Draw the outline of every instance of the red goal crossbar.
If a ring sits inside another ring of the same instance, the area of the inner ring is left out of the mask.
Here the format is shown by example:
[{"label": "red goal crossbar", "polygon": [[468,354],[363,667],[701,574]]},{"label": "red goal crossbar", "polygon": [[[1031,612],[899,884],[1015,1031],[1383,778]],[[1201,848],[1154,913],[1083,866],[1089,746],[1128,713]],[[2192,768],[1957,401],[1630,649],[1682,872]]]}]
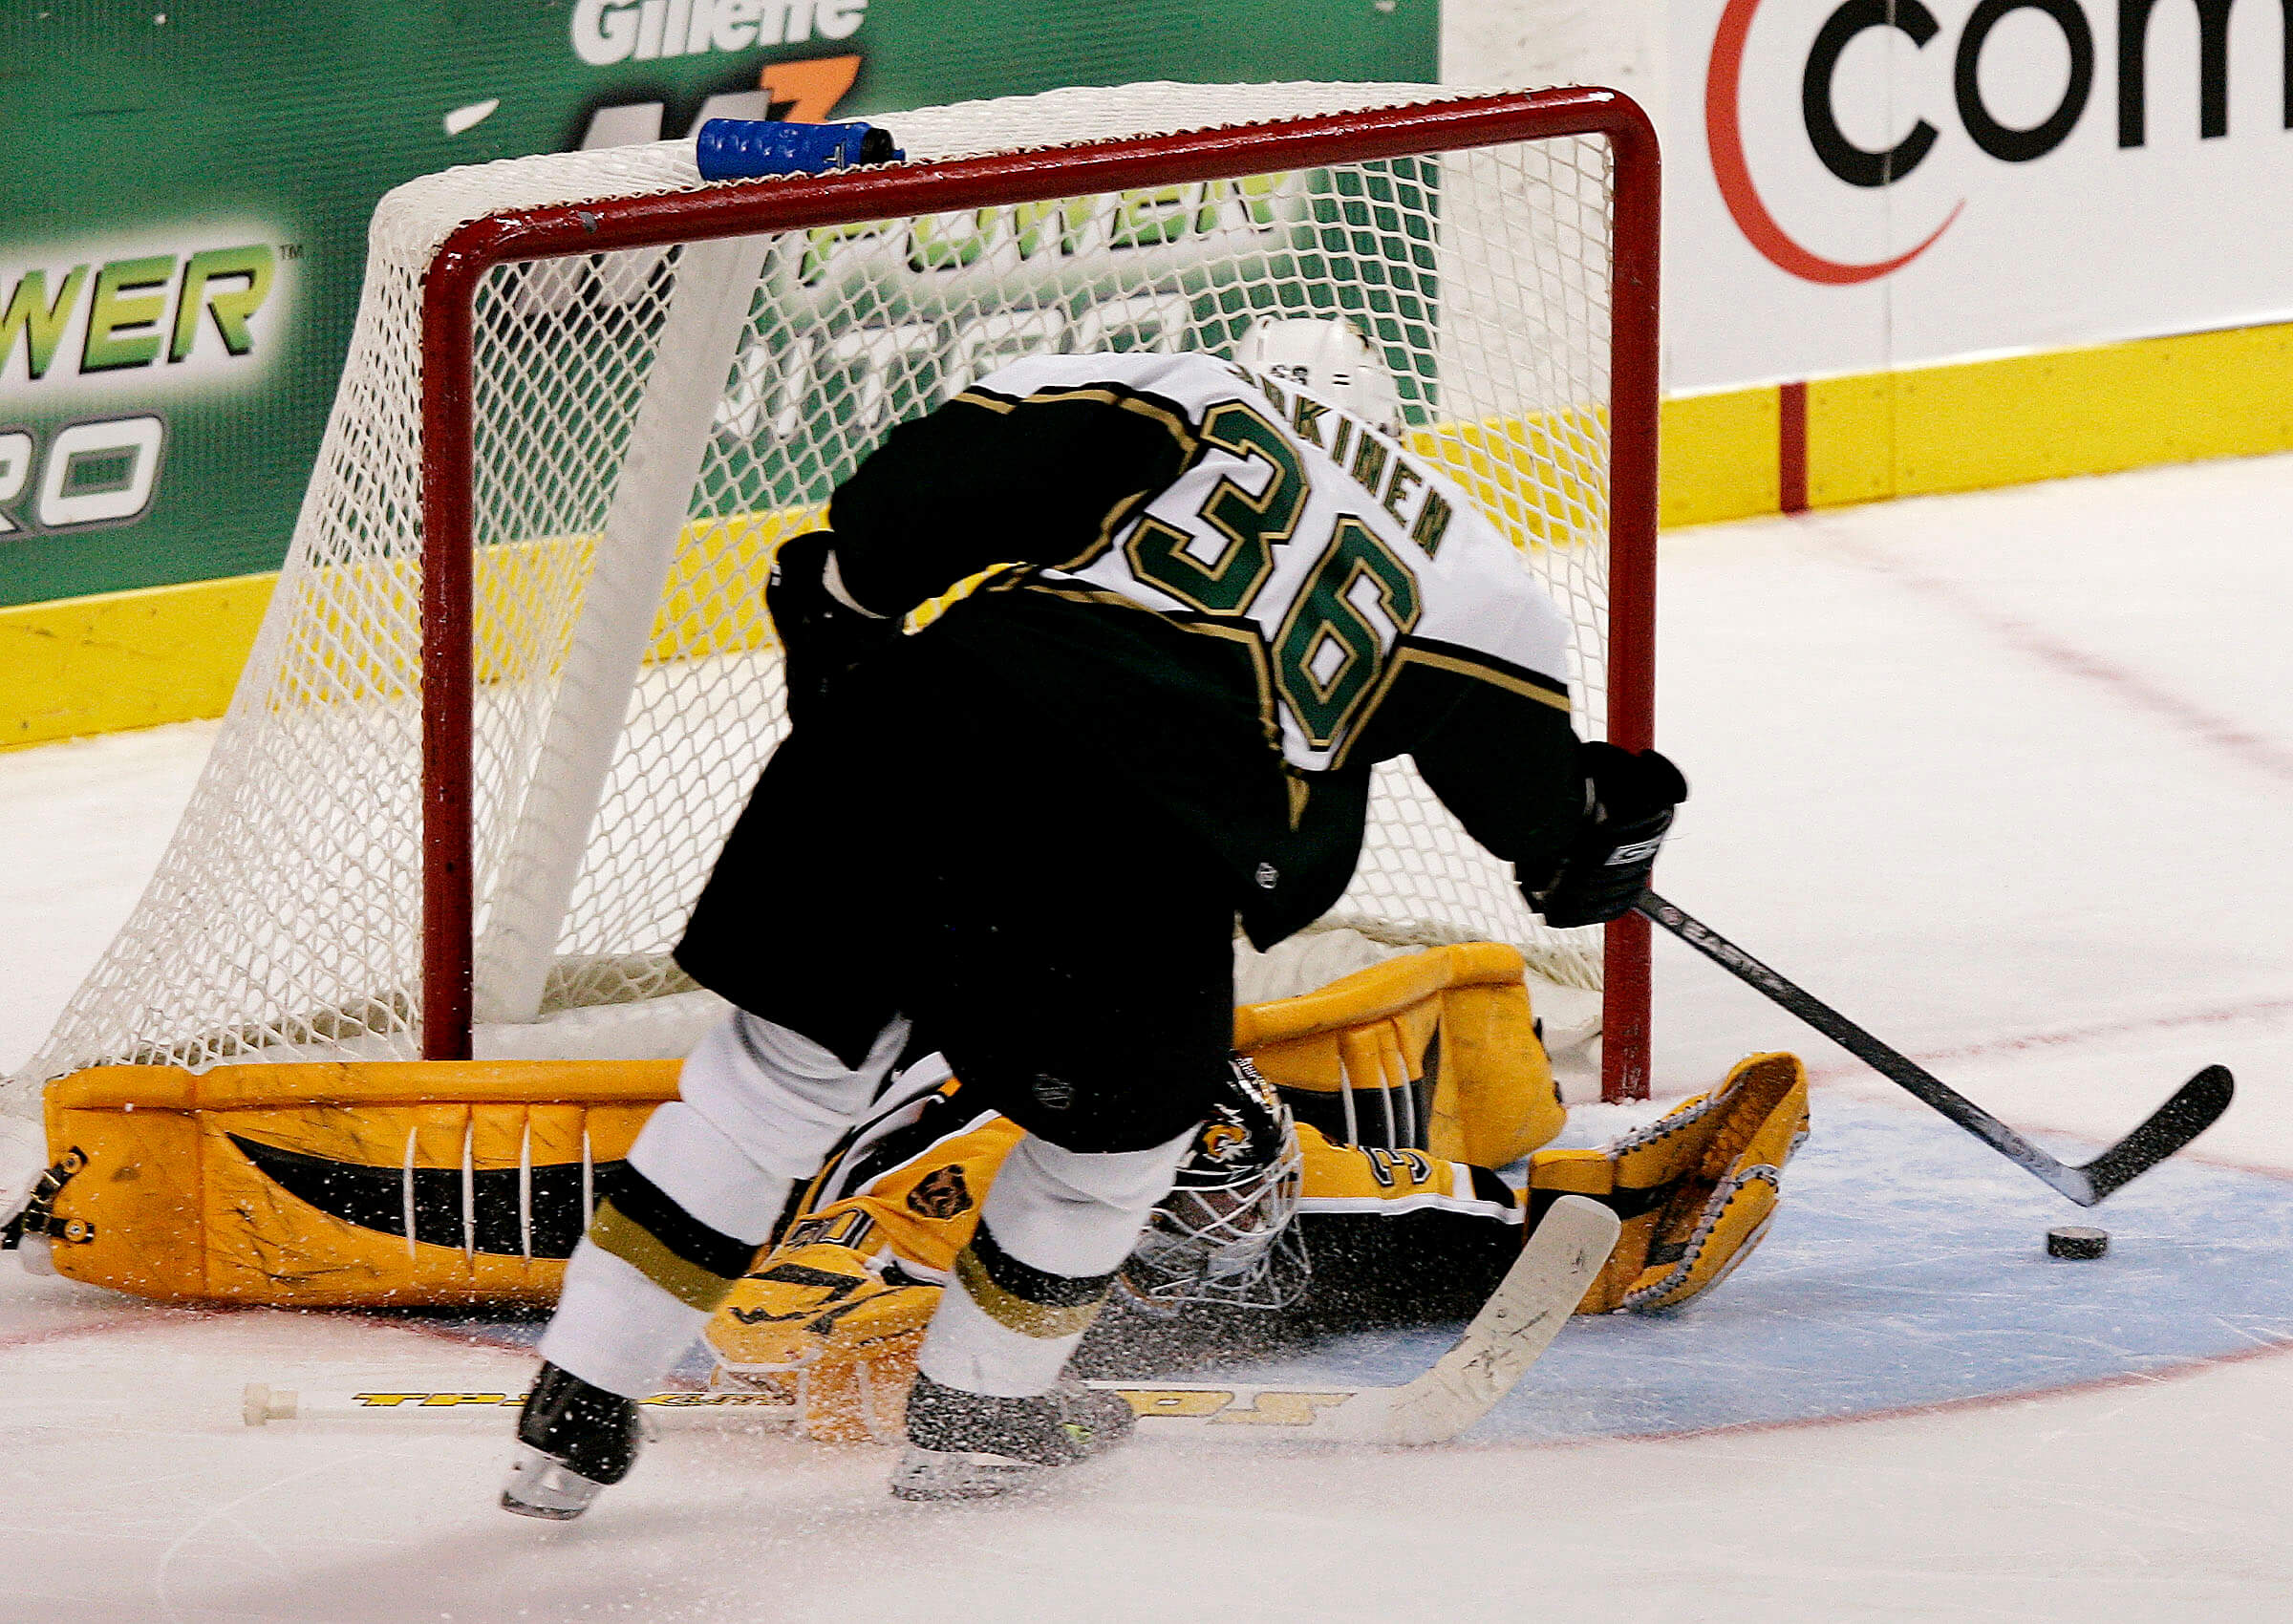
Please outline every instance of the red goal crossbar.
[{"label": "red goal crossbar", "polygon": [[[1653,743],[1653,637],[1657,487],[1660,165],[1656,134],[1639,106],[1613,90],[1573,89],[1495,96],[1061,147],[1052,161],[1040,151],[711,186],[695,191],[499,212],[464,224],[447,238],[427,268],[421,305],[422,737],[422,1051],[431,1059],[468,1058],[473,1000],[472,745],[475,509],[475,301],[482,278],[501,265],[1055,199],[1576,136],[1606,137],[1613,160],[1607,737],[1636,750]],[[1634,914],[1605,928],[1603,1098],[1648,1097],[1649,924]]]}]

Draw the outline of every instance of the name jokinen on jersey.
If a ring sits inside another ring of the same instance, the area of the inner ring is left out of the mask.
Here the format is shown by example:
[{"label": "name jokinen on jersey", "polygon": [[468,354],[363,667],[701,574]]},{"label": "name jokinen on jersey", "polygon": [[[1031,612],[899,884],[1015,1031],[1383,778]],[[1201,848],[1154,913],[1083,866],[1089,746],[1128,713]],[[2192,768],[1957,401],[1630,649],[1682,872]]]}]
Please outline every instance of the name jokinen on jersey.
[{"label": "name jokinen on jersey", "polygon": [[1238,880],[1245,927],[1264,944],[1324,911],[1342,889],[1360,844],[1373,763],[1404,754],[1478,842],[1529,876],[1550,872],[1581,815],[1583,783],[1568,713],[1567,624],[1508,542],[1432,469],[1371,427],[1302,391],[1210,356],[1189,353],[1033,357],[1001,369],[887,438],[833,498],[834,591],[868,613],[904,616],[986,653],[1038,711],[1115,744],[1119,767],[1216,851]]}]

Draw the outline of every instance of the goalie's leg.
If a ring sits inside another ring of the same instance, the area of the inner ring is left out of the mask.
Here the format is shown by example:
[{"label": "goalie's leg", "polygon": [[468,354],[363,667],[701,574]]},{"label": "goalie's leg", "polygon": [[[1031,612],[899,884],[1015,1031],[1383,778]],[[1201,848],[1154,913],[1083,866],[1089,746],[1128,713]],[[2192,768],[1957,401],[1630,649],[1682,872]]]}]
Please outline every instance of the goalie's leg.
[{"label": "goalie's leg", "polygon": [[1061,1379],[1061,1370],[1090,1322],[1192,1138],[1192,1128],[1168,1143],[1127,1153],[1080,1155],[1030,1136],[1014,1148],[999,1169],[972,1243],[955,1261],[955,1285],[944,1293],[919,1356],[917,1376],[909,1399],[907,1446],[890,1485],[895,1497],[921,1500],[982,1498],[1005,1492],[1047,1471],[1099,1454],[1130,1434],[1136,1421],[1122,1397]]},{"label": "goalie's leg", "polygon": [[589,1231],[568,1261],[559,1306],[539,1345],[545,1363],[520,1417],[518,1455],[501,1503],[511,1511],[542,1517],[572,1518],[629,1470],[636,1450],[635,1401],[655,1390],[769,1238],[794,1180],[809,1175],[879,1087],[906,1038],[906,1021],[889,1022],[857,1069],[796,1032],[740,1012],[702,1041],[680,1071],[679,1099],[656,1109],[632,1147],[623,1176],[596,1207]]}]

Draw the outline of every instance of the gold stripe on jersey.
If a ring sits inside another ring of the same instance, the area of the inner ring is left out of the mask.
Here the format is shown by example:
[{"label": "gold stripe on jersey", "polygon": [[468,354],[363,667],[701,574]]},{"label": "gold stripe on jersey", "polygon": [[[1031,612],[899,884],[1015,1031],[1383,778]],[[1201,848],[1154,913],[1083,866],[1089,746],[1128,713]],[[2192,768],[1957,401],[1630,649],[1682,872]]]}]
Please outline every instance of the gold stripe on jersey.
[{"label": "gold stripe on jersey", "polygon": [[1032,567],[1021,560],[993,564],[962,578],[943,591],[910,609],[902,620],[903,634],[912,634],[921,630],[942,616],[957,603],[996,582],[998,577]]},{"label": "gold stripe on jersey", "polygon": [[956,395],[954,400],[1009,416],[1020,406],[1080,401],[1112,406],[1137,415],[1163,426],[1177,442],[1184,457],[1192,458],[1197,443],[1194,426],[1183,411],[1168,403],[1113,385],[1101,384],[1076,387],[1049,387],[1023,397],[1005,396],[973,386]]},{"label": "gold stripe on jersey", "polygon": [[1126,609],[1151,614],[1160,612],[1135,599],[1104,588],[1038,579],[1027,583],[1028,589],[1065,599],[1072,602]]},{"label": "gold stripe on jersey", "polygon": [[1079,570],[1087,566],[1106,551],[1111,545],[1114,534],[1127,523],[1135,511],[1154,494],[1151,490],[1142,489],[1117,502],[1108,511],[1096,537],[1083,551],[1054,566],[1068,570]]},{"label": "gold stripe on jersey", "polygon": [[1554,687],[1554,680],[1524,672],[1489,657],[1474,659],[1469,652],[1437,652],[1421,644],[1404,644],[1394,654],[1394,666],[1413,662],[1468,676],[1569,714],[1572,706],[1565,686]]}]

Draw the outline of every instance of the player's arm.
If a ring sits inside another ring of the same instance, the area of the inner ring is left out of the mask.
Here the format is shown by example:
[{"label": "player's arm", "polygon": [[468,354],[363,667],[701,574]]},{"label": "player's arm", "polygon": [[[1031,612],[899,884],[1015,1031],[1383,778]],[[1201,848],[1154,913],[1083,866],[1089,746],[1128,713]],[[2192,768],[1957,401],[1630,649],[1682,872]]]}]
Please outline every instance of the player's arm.
[{"label": "player's arm", "polygon": [[1174,480],[1191,444],[1189,431],[1167,411],[1136,410],[1136,397],[1111,387],[1012,397],[975,385],[925,417],[898,425],[834,493],[829,514],[837,588],[860,610],[894,618],[969,575],[1003,563],[1056,565],[1087,552],[1146,496]]},{"label": "player's arm", "polygon": [[1513,865],[1524,894],[1550,925],[1585,926],[1619,917],[1644,893],[1676,805],[1687,796],[1686,783],[1671,762],[1654,751],[1632,753],[1603,742],[1580,743],[1569,722],[1565,694],[1547,679],[1487,654],[1462,654],[1438,661],[1418,659],[1404,665],[1379,721],[1409,732],[1409,753],[1425,782],[1484,847]]},{"label": "player's arm", "polygon": [[781,548],[767,593],[768,609],[786,655],[791,717],[801,721],[841,673],[898,634],[904,614],[965,578],[1001,564],[1055,564],[1090,551],[1138,502],[1175,478],[1190,446],[1184,425],[1165,410],[1141,411],[1136,398],[1112,388],[1014,398],[975,386],[923,417],[897,425],[830,499],[829,530],[800,537]]}]

